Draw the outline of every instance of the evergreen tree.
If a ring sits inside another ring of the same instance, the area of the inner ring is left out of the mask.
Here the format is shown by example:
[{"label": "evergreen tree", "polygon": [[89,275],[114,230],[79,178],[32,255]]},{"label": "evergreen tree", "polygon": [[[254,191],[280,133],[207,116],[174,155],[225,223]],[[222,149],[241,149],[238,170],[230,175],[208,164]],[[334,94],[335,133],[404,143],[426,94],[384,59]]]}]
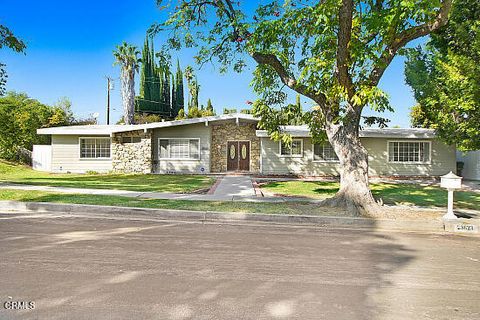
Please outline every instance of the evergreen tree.
[{"label": "evergreen tree", "polygon": [[171,76],[172,87],[171,90],[171,99],[170,116],[174,118],[179,114],[174,112],[176,112],[177,101],[176,86],[175,76],[173,73]]},{"label": "evergreen tree", "polygon": [[163,88],[162,94],[164,103],[162,106],[162,111],[165,112],[170,112],[171,105],[170,86],[170,73],[167,69],[164,73]]},{"label": "evergreen tree", "polygon": [[203,116],[214,116],[215,114],[215,113],[210,97],[207,102],[207,105],[205,110],[203,114],[205,115]]},{"label": "evergreen tree", "polygon": [[176,112],[174,113],[178,114],[179,110],[184,109],[185,104],[184,103],[184,94],[183,77],[184,77],[178,58],[177,60],[176,83],[176,96],[177,94],[176,100],[176,104],[175,108]]}]

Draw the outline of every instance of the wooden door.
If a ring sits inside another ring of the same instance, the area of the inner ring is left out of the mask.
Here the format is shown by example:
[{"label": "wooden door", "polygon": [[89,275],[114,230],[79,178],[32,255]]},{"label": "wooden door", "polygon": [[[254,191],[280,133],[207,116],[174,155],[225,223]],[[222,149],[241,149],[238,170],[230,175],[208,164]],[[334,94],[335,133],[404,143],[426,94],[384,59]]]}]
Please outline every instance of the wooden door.
[{"label": "wooden door", "polygon": [[227,171],[234,171],[238,170],[239,162],[239,155],[238,148],[239,150],[239,145],[238,141],[230,141],[228,142],[227,143]]},{"label": "wooden door", "polygon": [[239,157],[239,164],[238,166],[239,170],[244,171],[249,171],[250,159],[250,142],[248,141],[241,141],[240,140],[238,149]]}]

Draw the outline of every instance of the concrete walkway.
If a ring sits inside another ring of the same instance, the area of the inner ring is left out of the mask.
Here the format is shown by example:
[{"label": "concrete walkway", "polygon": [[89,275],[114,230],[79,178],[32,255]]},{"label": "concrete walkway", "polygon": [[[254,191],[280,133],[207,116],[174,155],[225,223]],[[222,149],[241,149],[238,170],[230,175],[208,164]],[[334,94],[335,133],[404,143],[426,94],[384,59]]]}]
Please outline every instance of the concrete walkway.
[{"label": "concrete walkway", "polygon": [[236,197],[251,197],[255,196],[255,190],[254,190],[251,177],[247,176],[227,176],[229,175],[223,177],[220,183],[216,188],[213,194],[216,197],[221,198],[225,200],[232,200]]},{"label": "concrete walkway", "polygon": [[233,201],[256,202],[279,202],[292,201],[293,199],[278,197],[256,197],[252,182],[251,177],[247,176],[224,176],[213,194],[182,194],[172,193],[150,192],[143,192],[123,190],[78,188],[28,185],[22,184],[0,183],[0,189],[8,189],[40,191],[75,194],[103,195],[110,196],[120,196],[136,198],[162,199],[169,200],[182,200],[205,201]]}]

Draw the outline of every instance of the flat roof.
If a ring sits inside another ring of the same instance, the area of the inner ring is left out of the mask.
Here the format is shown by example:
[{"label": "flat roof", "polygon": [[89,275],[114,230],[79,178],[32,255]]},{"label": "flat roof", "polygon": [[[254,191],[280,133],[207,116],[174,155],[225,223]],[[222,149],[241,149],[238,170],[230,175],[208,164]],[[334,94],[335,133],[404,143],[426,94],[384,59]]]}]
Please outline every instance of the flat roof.
[{"label": "flat roof", "polygon": [[[134,125],[89,125],[67,126],[36,129],[38,134],[53,135],[105,135],[110,136],[115,133],[141,130],[145,131],[151,129],[178,126],[201,123],[208,125],[209,122],[213,122],[229,120],[253,122],[257,122],[260,120],[249,114],[237,113],[214,116],[177,120]],[[381,138],[405,138],[430,139],[435,137],[435,133],[433,129],[414,128],[366,128],[360,131],[360,137]],[[294,137],[310,137],[310,131],[307,125],[302,125],[298,126],[282,126],[281,130],[292,135]],[[257,130],[255,134],[259,137],[268,137],[267,131],[263,130]]]},{"label": "flat roof", "polygon": [[[359,136],[363,138],[369,137],[370,138],[405,138],[424,139],[428,139],[435,138],[435,132],[433,129],[415,128],[366,128],[359,131]],[[294,137],[311,137],[310,131],[307,125],[303,125],[301,126],[282,126],[281,129],[282,131],[291,135]],[[268,134],[266,130],[256,130],[256,137],[268,137]]]},{"label": "flat roof", "polygon": [[258,122],[258,119],[249,114],[237,113],[225,114],[217,116],[212,116],[196,118],[178,120],[157,122],[145,124],[131,125],[89,125],[67,126],[36,129],[38,134],[51,135],[112,135],[113,133],[160,128],[178,126],[191,124],[204,123],[208,125],[209,122],[223,121],[228,120]]}]

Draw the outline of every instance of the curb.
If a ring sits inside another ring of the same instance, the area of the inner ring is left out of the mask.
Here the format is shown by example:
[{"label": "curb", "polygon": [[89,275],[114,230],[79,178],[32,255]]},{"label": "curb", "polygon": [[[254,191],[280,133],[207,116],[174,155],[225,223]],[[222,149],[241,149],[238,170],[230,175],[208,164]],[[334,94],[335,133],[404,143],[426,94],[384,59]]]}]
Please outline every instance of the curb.
[{"label": "curb", "polygon": [[432,220],[406,220],[376,219],[352,217],[324,216],[292,215],[265,214],[255,213],[240,213],[205,211],[197,211],[162,209],[156,209],[132,207],[123,207],[77,204],[70,204],[35,202],[0,201],[0,209],[8,211],[17,211],[43,213],[59,213],[74,214],[79,213],[88,214],[95,213],[108,214],[113,216],[124,215],[130,216],[141,215],[164,220],[189,220],[204,222],[263,222],[279,224],[310,225],[322,227],[362,229],[438,233],[450,233],[479,236],[480,222],[466,219],[459,219],[450,221]]}]

